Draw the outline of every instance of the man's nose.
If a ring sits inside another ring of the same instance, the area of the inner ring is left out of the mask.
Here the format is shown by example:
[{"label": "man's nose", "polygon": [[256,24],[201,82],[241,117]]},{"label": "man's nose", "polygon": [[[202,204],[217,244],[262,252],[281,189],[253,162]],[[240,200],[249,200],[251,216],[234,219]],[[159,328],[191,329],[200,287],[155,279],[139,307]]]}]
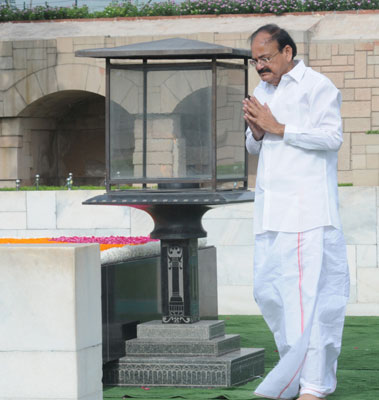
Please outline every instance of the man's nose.
[{"label": "man's nose", "polygon": [[259,59],[256,65],[256,70],[259,71],[265,67],[264,63],[260,62],[260,61]]}]

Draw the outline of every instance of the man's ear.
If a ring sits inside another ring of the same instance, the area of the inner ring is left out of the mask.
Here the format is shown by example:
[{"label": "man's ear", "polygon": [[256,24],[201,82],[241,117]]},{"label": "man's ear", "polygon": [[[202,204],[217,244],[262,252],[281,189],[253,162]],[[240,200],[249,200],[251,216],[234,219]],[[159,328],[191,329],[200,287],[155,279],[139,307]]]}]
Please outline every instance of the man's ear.
[{"label": "man's ear", "polygon": [[292,58],[293,52],[292,47],[288,45],[286,45],[284,49],[283,49],[285,53],[286,59],[289,63],[291,61],[293,57]]}]

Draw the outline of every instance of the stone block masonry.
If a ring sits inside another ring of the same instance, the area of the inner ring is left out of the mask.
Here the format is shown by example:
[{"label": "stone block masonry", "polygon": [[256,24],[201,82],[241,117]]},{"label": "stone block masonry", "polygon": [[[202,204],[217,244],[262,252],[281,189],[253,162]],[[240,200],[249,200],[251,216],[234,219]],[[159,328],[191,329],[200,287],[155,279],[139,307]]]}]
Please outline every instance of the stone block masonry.
[{"label": "stone block masonry", "polygon": [[[80,21],[44,22],[37,24],[1,24],[2,36],[0,43],[0,148],[0,186],[15,186],[15,179],[22,179],[24,184],[32,180],[36,172],[41,173],[43,162],[52,157],[48,154],[49,138],[59,127],[60,110],[73,100],[73,94],[82,93],[104,96],[105,92],[104,60],[75,57],[75,51],[83,48],[108,47],[178,36],[236,47],[249,47],[249,35],[260,26],[273,21],[271,16],[231,17],[209,18],[205,16],[200,18],[147,19],[89,22]],[[379,158],[377,148],[379,144],[379,135],[373,134],[368,143],[362,143],[362,138],[368,130],[379,131],[379,37],[376,32],[379,25],[379,12],[373,11],[362,14],[338,13],[326,13],[322,15],[285,15],[274,21],[291,32],[298,46],[298,57],[304,59],[305,63],[329,77],[341,91],[343,102],[342,111],[345,142],[339,154],[339,183],[352,183],[356,186],[379,185]],[[255,186],[256,159],[251,156],[249,176],[249,186]],[[249,73],[250,93],[259,82],[259,77],[251,67]],[[35,144],[44,137],[40,146],[43,150],[39,155],[35,150]],[[160,108],[162,102],[155,98],[151,105]],[[199,77],[199,89],[204,85],[203,78]],[[52,126],[47,131],[42,125]],[[170,85],[169,79],[164,85]],[[37,119],[39,126],[34,125]]]},{"label": "stone block masonry", "polygon": [[379,129],[379,123],[375,111],[377,107],[377,102],[375,94],[379,89],[379,81],[375,76],[375,67],[378,63],[377,56],[372,55],[379,50],[379,44],[378,40],[362,41],[339,41],[334,44],[332,38],[329,43],[315,43],[311,44],[309,56],[309,65],[329,77],[341,91],[343,100],[341,113],[343,118],[343,124],[345,142],[349,141],[348,145],[343,146],[339,153],[339,182],[344,183],[352,183],[356,185],[379,185],[379,160],[371,154],[376,152],[376,147],[379,143],[379,135],[367,135],[367,131],[374,131]]}]

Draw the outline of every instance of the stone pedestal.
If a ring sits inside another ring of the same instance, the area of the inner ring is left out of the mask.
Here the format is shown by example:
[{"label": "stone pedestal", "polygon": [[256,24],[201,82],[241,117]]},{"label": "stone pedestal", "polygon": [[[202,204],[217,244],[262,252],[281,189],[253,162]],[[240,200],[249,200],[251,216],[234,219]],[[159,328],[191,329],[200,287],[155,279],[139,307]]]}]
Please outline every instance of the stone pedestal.
[{"label": "stone pedestal", "polygon": [[145,385],[149,386],[224,387],[236,386],[250,381],[264,373],[264,349],[256,349],[240,348],[240,335],[225,335],[224,321],[207,321],[203,320],[192,324],[184,324],[166,325],[159,321],[153,321],[137,325],[137,338],[126,341],[126,356],[114,362],[109,363],[104,366],[104,376],[103,381],[105,385],[134,386]]},{"label": "stone pedestal", "polygon": [[0,245],[0,400],[16,399],[21,400],[102,400],[101,292],[100,277],[100,263],[98,246],[94,244],[22,244],[18,245]]},{"label": "stone pedestal", "polygon": [[[102,265],[102,311],[103,333],[103,364],[125,356],[125,340],[136,338],[137,334],[137,323],[160,319],[162,314],[161,287],[161,258],[159,254],[151,257],[140,257],[131,259],[124,262],[118,262]],[[198,249],[199,269],[199,310],[201,319],[218,320],[216,247],[207,247]]]},{"label": "stone pedestal", "polygon": [[161,288],[162,320],[138,325],[137,338],[126,342],[126,356],[104,365],[104,384],[115,385],[183,386],[188,387],[227,387],[242,384],[264,373],[264,349],[239,349],[239,335],[225,335],[223,321],[200,321],[197,238],[207,237],[201,222],[202,217],[211,207],[250,201],[254,200],[254,194],[245,190],[225,191],[198,190],[198,185],[189,182],[191,189],[183,183],[162,183],[159,191],[110,191],[106,194],[88,200],[83,204],[127,205],[143,210],[152,216],[155,226],[150,236],[161,240]]}]

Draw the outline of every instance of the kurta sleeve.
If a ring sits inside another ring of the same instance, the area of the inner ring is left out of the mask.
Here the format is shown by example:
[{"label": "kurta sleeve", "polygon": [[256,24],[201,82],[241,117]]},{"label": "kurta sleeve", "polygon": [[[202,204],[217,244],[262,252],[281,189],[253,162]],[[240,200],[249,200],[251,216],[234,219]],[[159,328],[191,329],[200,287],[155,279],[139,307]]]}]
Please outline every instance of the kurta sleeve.
[{"label": "kurta sleeve", "polygon": [[340,113],[341,101],[341,95],[338,89],[327,79],[323,79],[319,84],[314,87],[309,97],[309,107],[310,129],[306,130],[302,127],[289,124],[285,124],[284,142],[291,145],[311,150],[321,150],[338,151],[343,141],[342,130],[342,122]]},{"label": "kurta sleeve", "polygon": [[257,142],[253,136],[251,129],[248,127],[245,133],[246,137],[246,147],[247,151],[251,154],[258,154],[260,151],[262,144],[262,140],[258,141]]}]

